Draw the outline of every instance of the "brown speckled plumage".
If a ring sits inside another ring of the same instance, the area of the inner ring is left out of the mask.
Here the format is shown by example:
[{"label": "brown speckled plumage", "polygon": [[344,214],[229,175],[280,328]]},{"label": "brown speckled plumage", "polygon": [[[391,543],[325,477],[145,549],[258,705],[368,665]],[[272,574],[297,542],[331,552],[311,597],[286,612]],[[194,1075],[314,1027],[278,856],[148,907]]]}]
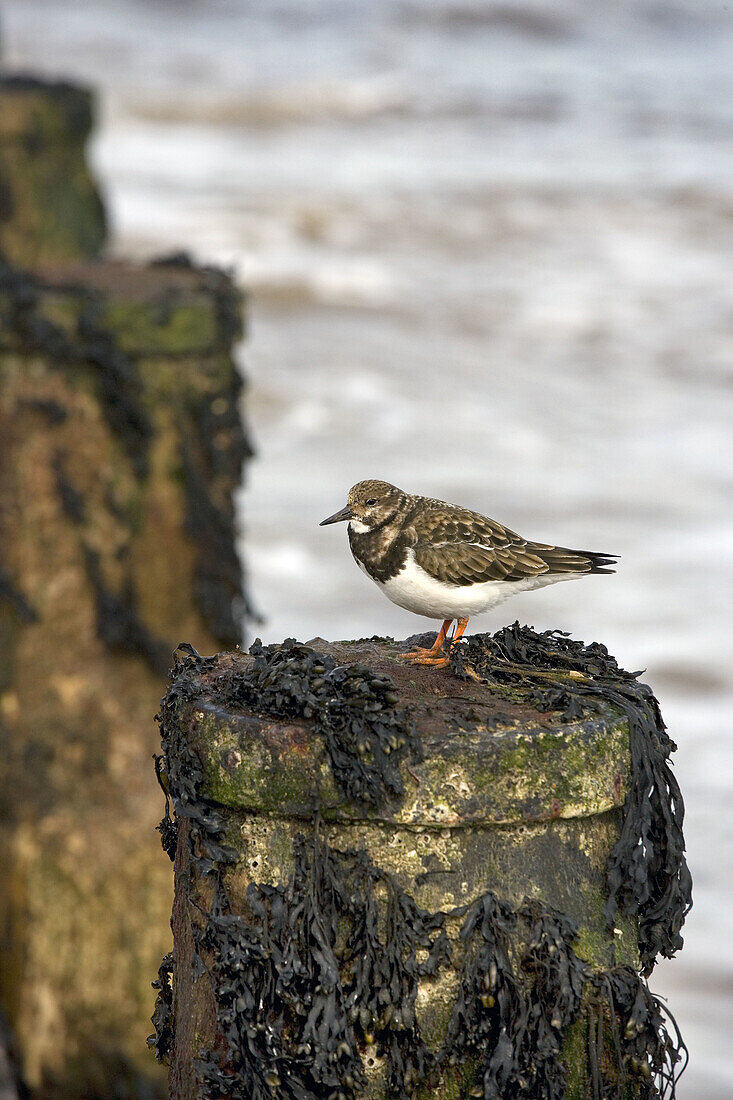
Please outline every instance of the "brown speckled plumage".
[{"label": "brown speckled plumage", "polygon": [[[356,484],[349,494],[348,505],[356,517],[370,528],[366,531],[348,530],[352,553],[373,579],[384,582],[400,572],[411,547],[420,567],[433,577],[447,584],[460,586],[492,581],[515,581],[546,575],[597,573],[609,573],[614,560],[611,556],[589,551],[579,551],[524,539],[512,530],[479,513],[435,499],[408,494],[386,482],[367,481]],[[368,499],[377,499],[377,506],[366,506]]]}]

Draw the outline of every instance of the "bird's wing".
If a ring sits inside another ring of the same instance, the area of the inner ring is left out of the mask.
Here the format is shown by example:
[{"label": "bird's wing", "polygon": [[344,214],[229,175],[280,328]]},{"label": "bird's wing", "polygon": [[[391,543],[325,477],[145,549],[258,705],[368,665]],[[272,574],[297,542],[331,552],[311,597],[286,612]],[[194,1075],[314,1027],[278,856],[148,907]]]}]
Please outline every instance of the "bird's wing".
[{"label": "bird's wing", "polygon": [[613,572],[603,567],[614,563],[608,556],[529,541],[493,520],[470,511],[461,511],[450,516],[432,518],[430,533],[420,532],[413,548],[416,561],[430,575],[448,584],[462,585],[495,581],[517,581],[552,574]]}]

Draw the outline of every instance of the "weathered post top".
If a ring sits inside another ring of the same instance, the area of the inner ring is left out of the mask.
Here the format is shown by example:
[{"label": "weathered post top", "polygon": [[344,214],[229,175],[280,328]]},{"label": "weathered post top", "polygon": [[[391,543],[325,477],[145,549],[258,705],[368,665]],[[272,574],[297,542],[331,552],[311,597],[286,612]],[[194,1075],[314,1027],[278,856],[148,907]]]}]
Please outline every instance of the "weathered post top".
[{"label": "weathered post top", "polygon": [[[477,681],[395,660],[399,648],[381,642],[329,643],[317,638],[307,644],[342,667],[359,665],[369,670],[368,678],[350,670],[343,684],[352,709],[357,713],[360,699],[386,704],[394,730],[385,736],[386,757],[398,757],[391,770],[399,775],[399,788],[376,803],[351,797],[339,784],[318,720],[294,714],[289,721],[257,713],[257,699],[244,706],[221,696],[222,678],[234,684],[253,670],[254,657],[229,653],[201,678],[202,693],[180,715],[189,725],[191,744],[201,758],[204,777],[202,793],[222,805],[249,812],[310,819],[316,804],[324,821],[373,820],[420,826],[513,825],[589,817],[617,809],[624,803],[630,767],[627,718],[610,704],[595,714],[568,718],[558,706],[543,713],[515,687],[498,692]],[[372,745],[357,741],[358,769],[375,767]],[[403,750],[412,736],[421,749],[412,753]],[[315,657],[313,680],[317,681],[319,665]]]},{"label": "weathered post top", "polygon": [[[161,712],[165,771],[177,818],[174,962],[160,972],[157,1053],[170,1059],[172,1096],[442,1097],[485,1096],[539,1096],[566,1085],[567,1097],[599,1096],[621,1084],[635,1097],[648,1076],[675,1071],[680,1054],[636,968],[680,946],[679,928],[689,903],[689,880],[676,827],[657,814],[670,793],[663,725],[656,730],[657,747],[640,769],[639,743],[652,719],[632,712],[647,692],[602,650],[515,626],[493,636],[475,636],[454,654],[450,671],[407,666],[388,639],[331,644],[318,639],[202,659],[191,650],[177,666]],[[639,860],[638,784],[650,778],[658,796],[649,799],[658,850]],[[636,1005],[642,1015],[613,1055],[600,1049],[609,1012],[625,1026]],[[163,838],[172,852],[174,825],[166,818]]]},{"label": "weathered post top", "polygon": [[86,161],[85,146],[93,125],[93,95],[88,89],[62,82],[46,81],[27,75],[0,76],[0,256],[15,264],[61,263],[100,255],[106,236],[106,217],[100,196]]}]

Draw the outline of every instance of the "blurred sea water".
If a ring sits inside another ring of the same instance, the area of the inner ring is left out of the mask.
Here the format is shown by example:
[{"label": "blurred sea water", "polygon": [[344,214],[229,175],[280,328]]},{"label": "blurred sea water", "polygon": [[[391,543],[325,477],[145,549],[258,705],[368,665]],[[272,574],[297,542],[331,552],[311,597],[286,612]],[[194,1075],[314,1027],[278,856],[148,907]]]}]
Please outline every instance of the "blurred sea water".
[{"label": "blurred sea water", "polygon": [[200,259],[231,265],[250,293],[247,412],[260,452],[242,494],[243,550],[266,639],[410,634],[429,625],[387,603],[351,563],[343,528],[319,530],[316,522],[341,506],[350,483],[370,475],[482,510],[533,538],[620,553],[619,573],[522,596],[471,627],[491,630],[514,618],[605,642],[626,668],[645,668],[679,748],[675,765],[688,806],[686,832],[696,894],[682,955],[656,969],[651,987],[667,995],[692,1052],[679,1100],[728,1100],[733,1094],[733,840],[732,658],[733,552],[733,12],[715,0],[403,0],[338,3],[333,0],[6,0],[2,12],[6,66],[89,81],[100,89],[102,117],[92,153],[112,211],[115,251],[140,257],[186,247]]}]

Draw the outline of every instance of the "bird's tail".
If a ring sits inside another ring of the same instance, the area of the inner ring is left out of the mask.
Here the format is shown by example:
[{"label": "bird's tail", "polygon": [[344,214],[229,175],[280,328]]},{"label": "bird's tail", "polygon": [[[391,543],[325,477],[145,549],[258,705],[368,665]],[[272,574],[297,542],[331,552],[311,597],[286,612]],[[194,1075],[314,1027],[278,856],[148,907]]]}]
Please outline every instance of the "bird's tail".
[{"label": "bird's tail", "polygon": [[617,563],[617,555],[591,551],[577,550],[556,546],[548,547],[535,545],[527,547],[531,552],[546,562],[549,572],[553,574],[567,573],[592,574],[603,574],[614,573],[615,569],[609,567]]},{"label": "bird's tail", "polygon": [[614,573],[617,571],[609,566],[617,565],[618,556],[606,553],[596,552],[580,551],[579,553],[590,561],[591,567],[589,571],[592,573]]}]

